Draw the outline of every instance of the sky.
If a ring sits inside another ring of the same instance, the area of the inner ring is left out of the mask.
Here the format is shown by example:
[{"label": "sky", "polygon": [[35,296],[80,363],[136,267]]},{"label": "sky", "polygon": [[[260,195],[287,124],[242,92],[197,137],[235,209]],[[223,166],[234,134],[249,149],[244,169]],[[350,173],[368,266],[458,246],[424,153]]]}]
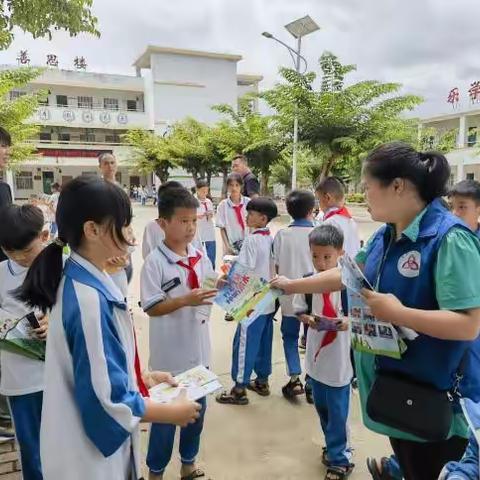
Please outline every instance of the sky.
[{"label": "sky", "polygon": [[426,101],[414,112],[422,117],[452,112],[452,106],[446,102],[449,91],[456,86],[460,91],[460,110],[470,109],[468,90],[471,83],[480,79],[479,53],[480,33],[478,22],[479,4],[476,0],[351,0],[94,0],[93,10],[99,21],[100,38],[84,35],[73,38],[62,32],[55,32],[52,40],[35,39],[19,30],[15,30],[15,41],[8,50],[0,52],[0,64],[14,64],[19,50],[27,48],[32,64],[44,65],[47,53],[58,54],[60,68],[72,69],[74,56],[82,55],[87,59],[88,71],[133,74],[132,64],[148,44],[240,54],[244,57],[238,66],[239,73],[261,74],[265,77],[260,87],[267,89],[279,81],[278,70],[280,66],[292,66],[292,61],[283,47],[261,36],[262,31],[268,31],[287,43],[294,44],[294,40],[284,28],[287,23],[308,14],[320,25],[321,30],[303,39],[303,53],[308,61],[309,70],[318,71],[318,58],[326,49],[337,55],[342,63],[357,64],[357,71],[347,78],[347,83],[370,79],[402,83],[402,92],[421,95]]}]

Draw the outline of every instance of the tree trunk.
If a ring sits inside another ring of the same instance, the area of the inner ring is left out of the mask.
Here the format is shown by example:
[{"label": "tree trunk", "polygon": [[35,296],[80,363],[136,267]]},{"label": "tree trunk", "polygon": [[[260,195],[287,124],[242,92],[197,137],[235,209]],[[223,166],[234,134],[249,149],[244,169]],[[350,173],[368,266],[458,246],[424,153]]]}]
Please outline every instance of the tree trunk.
[{"label": "tree trunk", "polygon": [[212,172],[210,170],[208,171],[207,171],[206,175],[206,179],[208,183],[209,187],[211,183]]},{"label": "tree trunk", "polygon": [[155,171],[156,176],[160,179],[161,184],[162,184],[168,181],[169,177],[169,168],[167,167],[163,167],[165,168],[157,168]]},{"label": "tree trunk", "polygon": [[323,163],[322,168],[320,175],[318,179],[318,182],[320,182],[327,177],[328,177],[334,164],[338,157],[338,155],[331,155],[331,156],[327,158],[327,160]]},{"label": "tree trunk", "polygon": [[265,196],[269,195],[268,186],[270,174],[269,168],[262,170],[262,173],[260,181],[260,186],[261,194]]},{"label": "tree trunk", "polygon": [[222,168],[223,181],[222,184],[222,198],[226,198],[227,194],[227,178],[229,174],[229,166],[227,165],[223,167]]}]

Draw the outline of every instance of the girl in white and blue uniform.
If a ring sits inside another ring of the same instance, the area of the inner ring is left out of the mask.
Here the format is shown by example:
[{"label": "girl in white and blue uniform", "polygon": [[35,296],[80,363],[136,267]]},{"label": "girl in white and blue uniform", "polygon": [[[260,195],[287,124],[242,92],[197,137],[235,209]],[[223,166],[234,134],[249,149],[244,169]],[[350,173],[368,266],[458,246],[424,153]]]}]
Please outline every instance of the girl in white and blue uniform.
[{"label": "girl in white and blue uniform", "polygon": [[[110,183],[97,179],[78,177],[70,182],[61,193],[57,209],[58,239],[41,253],[31,267],[22,288],[20,298],[32,306],[48,312],[51,308],[49,337],[46,354],[46,372],[41,432],[41,456],[44,478],[48,480],[120,479],[135,480],[140,478],[139,445],[139,424],[141,420],[185,425],[197,419],[199,406],[183,400],[175,404],[165,405],[155,404],[141,394],[139,388],[146,394],[145,384],[152,385],[153,374],[138,374],[133,326],[124,297],[104,270],[110,258],[126,255],[129,243],[125,235],[132,216],[129,199],[122,189]],[[72,254],[62,269],[62,249],[67,242],[72,250]],[[167,375],[158,375],[155,380],[173,380]]]}]

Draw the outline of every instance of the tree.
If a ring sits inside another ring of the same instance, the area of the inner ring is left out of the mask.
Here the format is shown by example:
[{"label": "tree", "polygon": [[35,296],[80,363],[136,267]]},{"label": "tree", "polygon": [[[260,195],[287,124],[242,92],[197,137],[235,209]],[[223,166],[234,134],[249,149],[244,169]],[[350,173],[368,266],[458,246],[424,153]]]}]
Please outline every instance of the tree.
[{"label": "tree", "polygon": [[416,147],[420,150],[424,151],[433,150],[446,154],[456,148],[458,132],[458,129],[442,130],[438,130],[433,127],[429,127],[420,129],[420,134],[417,138]]},{"label": "tree", "polygon": [[317,74],[312,72],[302,75],[291,69],[282,68],[280,72],[285,81],[261,95],[276,112],[275,121],[290,140],[294,117],[298,114],[299,124],[299,140],[313,151],[322,153],[322,166],[320,177],[324,177],[337,167],[340,161],[355,158],[358,164],[362,154],[378,144],[389,140],[392,136],[398,139],[404,136],[411,139],[411,132],[415,127],[415,122],[402,116],[405,111],[411,110],[423,100],[419,97],[411,95],[398,95],[401,85],[397,83],[383,83],[373,80],[363,81],[349,86],[345,86],[345,77],[357,68],[353,65],[342,65],[336,56],[326,51],[319,60],[322,76],[320,90],[313,89]]},{"label": "tree", "polygon": [[0,48],[5,49],[9,47],[14,37],[13,28],[18,27],[24,31],[31,33],[34,38],[45,37],[52,38],[52,30],[67,30],[72,37],[83,32],[100,36],[97,27],[97,18],[91,14],[92,0],[7,0],[1,2],[0,11]]},{"label": "tree", "polygon": [[38,106],[38,101],[44,98],[45,92],[40,92],[24,95],[14,100],[9,100],[8,95],[11,90],[22,87],[41,74],[42,69],[29,67],[10,70],[4,70],[0,72],[0,124],[11,134],[13,143],[10,155],[9,167],[13,168],[23,161],[31,157],[36,151],[34,144],[27,142],[38,134],[39,128],[37,125],[27,122],[35,113]]},{"label": "tree", "polygon": [[218,105],[213,108],[227,117],[226,123],[220,122],[219,126],[223,129],[224,136],[219,139],[225,146],[223,150],[226,153],[242,153],[246,155],[253,170],[260,174],[261,190],[263,194],[267,193],[272,166],[280,160],[287,143],[282,131],[277,129],[275,119],[271,116],[265,116],[253,111],[249,103],[250,98],[246,95],[240,102],[238,113],[229,105]]},{"label": "tree", "polygon": [[135,169],[142,173],[155,173],[163,184],[168,180],[170,170],[177,165],[176,160],[172,158],[168,149],[168,138],[160,137],[149,131],[138,129],[132,129],[123,135],[123,140],[134,148],[133,162]]}]

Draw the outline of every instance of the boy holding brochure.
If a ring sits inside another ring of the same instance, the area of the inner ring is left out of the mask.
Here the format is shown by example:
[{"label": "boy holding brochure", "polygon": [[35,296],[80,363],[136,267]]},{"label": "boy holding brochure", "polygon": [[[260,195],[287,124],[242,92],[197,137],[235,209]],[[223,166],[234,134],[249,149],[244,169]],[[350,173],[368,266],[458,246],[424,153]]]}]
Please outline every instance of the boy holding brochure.
[{"label": "boy holding brochure", "polygon": [[[270,392],[268,381],[272,367],[271,362],[273,330],[274,303],[268,305],[261,315],[243,320],[238,324],[233,343],[232,366],[232,378],[235,384],[230,392],[224,392],[216,398],[217,402],[224,404],[237,405],[247,405],[249,401],[246,392],[247,387],[262,396],[268,396]],[[267,226],[273,218],[277,217],[277,207],[272,199],[264,197],[256,197],[248,203],[246,223],[252,232],[245,239],[237,259],[238,263],[265,280],[270,281],[273,276],[273,266],[272,249],[273,239]],[[252,382],[250,377],[254,369],[257,376]]]},{"label": "boy holding brochure", "polygon": [[[350,461],[352,455],[348,446],[347,429],[350,395],[350,383],[353,372],[350,357],[350,334],[347,324],[338,318],[342,316],[341,296],[339,292],[312,295],[312,315],[307,314],[309,308],[303,294],[294,295],[293,306],[299,320],[309,326],[305,360],[305,367],[313,393],[314,402],[325,438],[326,446],[323,451],[323,462],[327,468],[326,480],[343,479],[350,475],[354,467]],[[343,254],[343,233],[334,225],[323,225],[314,229],[309,236],[310,249],[315,270],[320,272],[336,268],[339,259]]]},{"label": "boy holding brochure", "polygon": [[[40,429],[44,382],[44,362],[2,349],[0,353],[1,374],[0,393],[7,397],[14,423],[16,438],[20,448],[23,478],[27,480],[39,480],[43,479],[40,457]],[[15,298],[13,291],[22,285],[29,268],[42,249],[49,236],[48,225],[45,225],[42,211],[33,205],[9,205],[0,212],[0,247],[9,258],[0,263],[0,322],[19,319],[32,312],[32,308]],[[33,331],[34,336],[45,340],[48,323],[47,316],[36,315],[39,327]],[[21,320],[24,324],[27,320]]]},{"label": "boy holding brochure", "polygon": [[[210,366],[210,330],[209,321],[211,300],[217,290],[201,288],[202,283],[208,278],[214,276],[212,265],[207,256],[191,244],[196,234],[198,201],[185,188],[168,189],[159,197],[158,206],[160,227],[165,232],[165,239],[146,258],[141,274],[141,301],[143,309],[150,316],[150,367],[155,368],[164,368],[176,375],[199,365]],[[147,464],[150,470],[150,479],[162,479],[171,457],[176,429],[174,425],[166,424],[153,424],[151,430],[147,458]],[[200,416],[195,423],[181,429],[179,449],[182,463],[181,478],[187,480],[203,477],[205,473],[197,468],[195,462],[199,449],[206,405],[205,397],[197,401],[202,405]]]}]

